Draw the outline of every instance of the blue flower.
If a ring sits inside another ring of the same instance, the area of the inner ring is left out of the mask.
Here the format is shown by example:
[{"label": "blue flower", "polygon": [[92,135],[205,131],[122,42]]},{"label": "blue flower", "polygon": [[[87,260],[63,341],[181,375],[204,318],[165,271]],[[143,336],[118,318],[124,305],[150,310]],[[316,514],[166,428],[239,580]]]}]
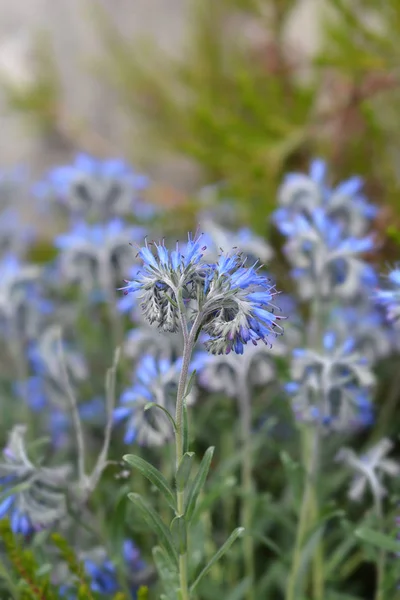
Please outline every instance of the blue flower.
[{"label": "blue flower", "polygon": [[292,380],[285,385],[285,390],[292,398],[292,404],[295,415],[299,420],[315,423],[333,429],[343,430],[370,425],[373,420],[373,406],[371,400],[371,392],[375,384],[375,380],[368,359],[357,351],[356,339],[349,337],[340,340],[335,330],[328,330],[323,334],[321,342],[322,351],[303,348],[298,348],[293,351],[291,367]]},{"label": "blue flower", "polygon": [[365,234],[370,225],[371,220],[375,218],[378,211],[377,207],[368,202],[362,192],[363,181],[359,176],[354,176],[333,188],[328,184],[327,165],[320,158],[311,162],[309,174],[299,173],[291,173],[286,176],[281,187],[278,198],[280,207],[274,214],[274,222],[280,230],[289,222],[298,215],[308,216],[316,209],[321,209],[327,217],[340,226],[346,235],[358,236]]},{"label": "blue flower", "polygon": [[[83,565],[87,576],[89,580],[92,591],[103,595],[114,594],[121,589],[115,564],[107,555],[103,548],[96,548],[88,552],[83,557]],[[136,594],[139,586],[138,582],[146,566],[145,562],[142,558],[139,550],[133,541],[129,540],[124,540],[122,551],[124,562],[124,566],[132,598],[136,598]],[[61,587],[60,591],[63,596],[71,600],[75,600],[76,596],[71,584],[67,583]]]},{"label": "blue flower", "polygon": [[47,405],[47,396],[43,380],[38,376],[31,376],[25,381],[18,382],[14,383],[14,391],[16,395],[24,400],[33,411],[39,412]]},{"label": "blue flower", "polygon": [[13,428],[9,435],[9,441],[3,452],[4,461],[0,463],[0,518],[9,517],[12,530],[16,533],[27,535],[52,524],[66,514],[66,499],[64,487],[66,487],[70,470],[69,466],[63,466],[51,468],[42,466],[38,467],[30,460],[25,445],[25,439],[26,427],[18,425]]},{"label": "blue flower", "polygon": [[374,249],[375,241],[372,235],[359,238],[347,235],[340,224],[327,217],[322,209],[317,208],[307,216],[297,215],[290,220],[281,224],[281,231],[288,238],[283,250],[293,267],[292,274],[298,282],[300,295],[306,299],[313,297],[317,292],[323,297],[330,297],[336,295],[342,298],[350,298],[361,293],[365,289],[376,284],[376,275],[374,269],[359,256]]},{"label": "blue flower", "polygon": [[[93,557],[84,560],[84,568],[91,581],[91,589],[95,592],[103,594],[110,594],[116,592],[121,588],[117,576],[117,572],[114,563],[109,558],[105,557],[100,561]],[[130,540],[125,540],[123,546],[123,555],[127,576],[131,579],[145,568],[146,564],[141,557],[140,552],[136,545]],[[131,591],[133,597],[136,597],[137,586],[133,585]]]},{"label": "blue flower", "polygon": [[213,354],[229,354],[232,350],[238,354],[242,354],[244,347],[250,340],[255,346],[259,340],[271,346],[271,338],[284,332],[279,322],[283,317],[273,312],[278,308],[273,302],[274,297],[277,293],[275,287],[269,283],[269,279],[258,271],[257,264],[248,267],[245,260],[241,254],[221,254],[217,263],[208,267],[205,271],[204,284],[204,301],[200,309],[204,313],[203,330],[208,334],[209,338],[205,343],[207,350]]},{"label": "blue flower", "polygon": [[384,307],[388,318],[390,322],[397,324],[400,319],[400,264],[390,272],[387,278],[389,283],[386,289],[379,289],[375,291],[375,299],[377,303]]},{"label": "blue flower", "polygon": [[193,238],[190,234],[183,251],[177,242],[175,250],[169,251],[163,242],[152,244],[154,251],[149,246],[147,239],[144,246],[139,249],[138,255],[142,261],[143,265],[136,273],[132,280],[125,280],[127,285],[120,289],[126,294],[133,292],[139,292],[142,310],[147,321],[151,324],[155,323],[164,330],[173,332],[177,330],[178,322],[178,312],[176,308],[177,295],[181,293],[186,301],[194,297],[195,284],[200,276],[200,268],[199,264],[205,250],[201,236]]},{"label": "blue flower", "polygon": [[251,266],[246,266],[246,257],[236,252],[228,254],[222,253],[216,263],[208,263],[201,260],[206,249],[202,244],[201,236],[193,239],[190,234],[184,255],[177,244],[175,251],[169,252],[164,244],[154,244],[155,252],[152,252],[147,244],[139,250],[139,254],[144,264],[135,277],[123,288],[125,294],[132,292],[140,292],[141,306],[146,319],[151,323],[155,323],[166,331],[176,331],[179,320],[179,310],[183,310],[190,303],[191,314],[190,319],[209,336],[205,346],[212,354],[228,353],[233,350],[241,355],[244,345],[250,341],[254,344],[261,340],[270,345],[270,338],[284,332],[278,322],[282,317],[273,313],[277,308],[272,301],[277,292],[265,275],[260,274],[260,267],[255,263]]},{"label": "blue flower", "polygon": [[149,178],[136,172],[121,159],[111,159],[102,161],[84,154],[79,154],[71,165],[64,165],[51,170],[45,181],[36,186],[36,194],[42,198],[53,194],[78,217],[87,216],[106,220],[117,216],[134,215],[140,219],[146,219],[153,216],[156,207],[143,201],[142,195],[149,185]]},{"label": "blue flower", "polygon": [[40,285],[41,268],[35,265],[24,264],[14,255],[8,253],[0,262],[0,331],[4,336],[17,335],[22,339],[30,339],[36,335],[41,325],[47,306],[42,297]]},{"label": "blue flower", "polygon": [[209,261],[216,261],[221,251],[227,251],[232,248],[240,248],[240,251],[250,259],[259,259],[264,263],[271,259],[273,252],[271,248],[263,238],[256,235],[249,227],[243,227],[236,231],[231,231],[216,224],[215,221],[210,218],[202,222],[202,230],[205,234],[207,249],[206,259]]},{"label": "blue flower", "polygon": [[130,226],[120,219],[113,219],[107,223],[91,225],[84,222],[76,223],[70,232],[59,235],[55,239],[55,245],[60,251],[60,274],[65,280],[78,282],[89,292],[98,286],[109,295],[111,287],[118,278],[126,275],[131,264],[131,249],[129,244],[143,235],[143,228]]},{"label": "blue flower", "polygon": [[[120,399],[120,406],[114,410],[114,419],[115,423],[126,422],[126,432],[124,438],[125,443],[129,444],[136,442],[141,445],[152,446],[162,445],[171,439],[172,433],[171,425],[164,411],[158,408],[145,411],[144,409],[147,403],[154,402],[171,413],[174,411],[177,388],[182,362],[181,358],[174,361],[166,357],[157,358],[151,355],[145,355],[139,362],[134,373],[131,387],[125,390]],[[193,388],[187,399],[188,403],[194,402],[195,396]]]}]

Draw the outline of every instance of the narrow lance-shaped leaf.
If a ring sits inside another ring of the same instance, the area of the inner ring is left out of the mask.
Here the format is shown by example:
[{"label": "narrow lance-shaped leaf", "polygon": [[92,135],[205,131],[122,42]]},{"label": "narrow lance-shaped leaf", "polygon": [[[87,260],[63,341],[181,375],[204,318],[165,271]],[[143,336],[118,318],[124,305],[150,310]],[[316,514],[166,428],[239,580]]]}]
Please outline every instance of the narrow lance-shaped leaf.
[{"label": "narrow lance-shaped leaf", "polygon": [[375,531],[366,527],[361,527],[355,531],[355,535],[359,538],[383,550],[390,552],[399,553],[400,551],[400,541],[382,533]]},{"label": "narrow lance-shaped leaf", "polygon": [[176,476],[176,483],[178,491],[183,491],[189,479],[193,463],[193,459],[195,455],[193,452],[187,452],[183,456],[177,471]]},{"label": "narrow lance-shaped leaf", "polygon": [[158,546],[154,547],[152,552],[155,565],[159,576],[162,582],[165,589],[169,591],[176,589],[179,585],[179,578],[177,569],[175,565],[165,551],[161,547]]},{"label": "narrow lance-shaped leaf", "polygon": [[186,398],[190,393],[193,387],[195,380],[196,374],[196,370],[193,370],[193,371],[190,376],[189,380],[187,384],[185,393],[184,394],[184,398]]},{"label": "narrow lance-shaped leaf", "polygon": [[216,563],[230,548],[237,538],[241,536],[245,528],[240,527],[235,529],[226,541],[211,559],[204,569],[201,572],[190,588],[190,593],[193,593],[195,589],[200,582],[203,578],[211,569]]},{"label": "narrow lance-shaped leaf", "polygon": [[128,498],[138,507],[142,514],[144,519],[148,525],[156,535],[159,542],[165,550],[172,561],[176,566],[178,563],[178,558],[176,550],[174,546],[171,534],[167,527],[155,511],[139,494],[133,493],[128,494]]},{"label": "narrow lance-shaped leaf", "polygon": [[146,411],[152,408],[156,408],[160,409],[165,413],[172,425],[175,433],[176,431],[176,424],[174,419],[170,413],[166,408],[159,404],[154,402],[148,402],[144,407],[144,411]]},{"label": "narrow lance-shaped leaf", "polygon": [[170,528],[172,537],[174,544],[177,549],[179,554],[182,555],[186,554],[187,550],[187,531],[185,517],[182,515],[174,518],[171,524]]},{"label": "narrow lance-shaped leaf", "polygon": [[141,472],[161,493],[173,510],[176,511],[176,502],[174,494],[166,479],[164,477],[161,472],[152,465],[138,456],[132,455],[124,455],[123,460]]},{"label": "narrow lance-shaped leaf", "polygon": [[184,454],[188,453],[189,451],[189,429],[188,414],[186,400],[184,400],[183,405],[183,436],[182,449]]},{"label": "narrow lance-shaped leaf", "polygon": [[201,462],[197,473],[193,481],[189,490],[185,505],[185,515],[187,522],[190,522],[196,506],[196,502],[200,492],[203,487],[207,477],[211,463],[214,451],[214,447],[209,447],[205,453]]}]

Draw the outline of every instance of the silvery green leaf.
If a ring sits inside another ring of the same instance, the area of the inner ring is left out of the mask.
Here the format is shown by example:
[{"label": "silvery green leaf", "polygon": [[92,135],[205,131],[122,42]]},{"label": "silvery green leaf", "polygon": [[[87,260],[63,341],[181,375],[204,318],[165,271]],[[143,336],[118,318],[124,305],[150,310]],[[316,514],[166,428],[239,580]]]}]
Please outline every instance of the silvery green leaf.
[{"label": "silvery green leaf", "polygon": [[142,513],[144,519],[148,525],[156,535],[159,542],[167,553],[172,562],[177,566],[178,562],[178,557],[176,549],[173,542],[171,534],[166,525],[152,507],[138,494],[134,493],[129,493],[128,497]]},{"label": "silvery green leaf", "polygon": [[185,518],[183,514],[174,518],[172,522],[170,527],[172,538],[174,542],[175,547],[177,548],[178,554],[183,555],[187,552],[187,528]]},{"label": "silvery green leaf", "polygon": [[397,556],[400,552],[400,542],[399,540],[377,531],[375,531],[367,527],[361,527],[355,531],[355,535],[360,539],[382,550],[389,552],[396,553]]},{"label": "silvery green leaf", "polygon": [[191,374],[185,390],[184,397],[185,399],[190,394],[195,381],[196,375],[196,370],[193,370]]},{"label": "silvery green leaf", "polygon": [[176,424],[174,419],[169,411],[163,406],[155,402],[147,402],[143,409],[145,411],[152,409],[150,408],[157,408],[162,410],[167,416],[173,427],[174,431],[176,431]]},{"label": "silvery green leaf", "polygon": [[226,541],[211,559],[198,576],[190,588],[190,593],[193,593],[200,582],[216,563],[230,548],[237,538],[241,536],[244,531],[244,528],[240,527],[235,529]]},{"label": "silvery green leaf", "polygon": [[182,410],[183,412],[183,434],[182,449],[185,454],[189,452],[189,427],[188,414],[186,398],[185,400],[184,398]]},{"label": "silvery green leaf", "polygon": [[189,480],[190,475],[193,464],[193,459],[195,455],[193,452],[186,452],[183,456],[178,468],[176,475],[176,483],[178,491],[183,491]]},{"label": "silvery green leaf", "polygon": [[165,551],[160,546],[154,547],[152,552],[157,571],[163,586],[164,590],[166,593],[160,596],[160,599],[164,598],[166,600],[176,600],[176,591],[179,586],[179,575],[175,564],[170,559]]},{"label": "silvery green leaf", "polygon": [[189,489],[185,504],[185,514],[188,524],[191,520],[195,510],[198,497],[205,483],[211,463],[214,451],[214,447],[209,447],[205,453],[201,462],[197,473]]},{"label": "silvery green leaf", "polygon": [[124,455],[123,458],[127,463],[141,472],[161,493],[171,508],[176,512],[176,502],[174,494],[166,479],[164,477],[161,472],[152,465],[138,456],[132,455]]}]

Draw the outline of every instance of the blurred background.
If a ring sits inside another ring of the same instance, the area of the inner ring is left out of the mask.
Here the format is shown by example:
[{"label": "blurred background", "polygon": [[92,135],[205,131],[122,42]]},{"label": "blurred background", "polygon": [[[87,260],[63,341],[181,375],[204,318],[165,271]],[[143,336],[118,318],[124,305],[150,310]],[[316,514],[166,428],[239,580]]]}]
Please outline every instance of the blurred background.
[{"label": "blurred background", "polygon": [[277,185],[286,170],[306,167],[311,156],[321,155],[329,161],[336,179],[355,173],[365,176],[368,196],[386,208],[380,213],[381,231],[398,222],[400,210],[399,189],[399,121],[396,109],[399,97],[399,55],[400,11],[397,0],[386,0],[378,4],[370,0],[198,0],[32,0],[28,3],[0,1],[0,113],[2,137],[0,166],[26,165],[35,179],[50,165],[70,158],[78,149],[98,157],[123,156],[154,177],[153,194],[162,202],[182,205],[200,185],[222,181],[243,206],[243,219],[260,231],[266,222],[258,217],[273,210]]}]

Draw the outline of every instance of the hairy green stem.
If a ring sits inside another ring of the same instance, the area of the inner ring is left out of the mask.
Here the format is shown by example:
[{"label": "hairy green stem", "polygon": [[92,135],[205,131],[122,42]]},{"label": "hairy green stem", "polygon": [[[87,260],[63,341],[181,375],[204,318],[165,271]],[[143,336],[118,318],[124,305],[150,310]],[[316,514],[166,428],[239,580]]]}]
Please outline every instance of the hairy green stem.
[{"label": "hairy green stem", "polygon": [[[199,312],[189,332],[184,306],[181,295],[175,293],[178,304],[179,316],[182,329],[184,341],[183,360],[178,385],[175,418],[176,429],[175,436],[176,460],[176,470],[177,472],[183,456],[183,408],[191,358],[195,342],[198,329],[200,325],[202,316]],[[187,553],[179,555],[179,580],[180,584],[181,600],[189,600],[188,567],[188,560]],[[177,516],[184,515],[184,491],[177,491]]]},{"label": "hairy green stem", "polygon": [[318,433],[316,429],[308,428],[302,432],[304,457],[305,473],[306,478],[301,505],[292,564],[287,587],[286,596],[286,600],[295,600],[297,596],[299,580],[299,570],[301,565],[302,551],[306,535],[309,529],[310,512],[313,508],[314,500],[314,482],[317,453],[317,439]]},{"label": "hairy green stem", "polygon": [[[234,517],[235,505],[235,499],[234,495],[229,493],[224,495],[223,502],[223,514],[226,537],[228,537],[231,531],[231,525]],[[235,454],[235,443],[231,428],[224,427],[222,434],[222,457],[229,458]],[[233,588],[234,584],[238,579],[238,574],[233,561],[229,561],[225,568],[225,583]]]},{"label": "hairy green stem", "polygon": [[[312,582],[313,596],[314,600],[324,600],[324,560],[322,543],[319,539],[313,558],[312,565]],[[318,500],[317,495],[315,492],[315,488],[313,485],[311,499],[310,503],[311,507],[310,514],[310,528],[317,522],[319,510],[318,509]]]},{"label": "hairy green stem", "polygon": [[[385,600],[385,576],[386,556],[386,552],[382,548],[379,552],[377,564],[377,582],[376,587],[375,600]],[[380,529],[383,534],[383,515],[381,499],[375,492],[374,499],[375,511],[379,525]]]},{"label": "hairy green stem", "polygon": [[252,529],[253,511],[253,498],[254,490],[252,474],[253,465],[251,443],[251,419],[252,415],[251,408],[251,400],[247,384],[244,380],[238,391],[238,395],[240,420],[240,434],[243,457],[241,464],[241,482],[242,488],[241,511],[241,524],[245,529],[245,534],[243,538],[243,549],[244,553],[245,575],[250,579],[251,584],[246,596],[247,600],[254,600],[255,565],[254,564],[254,550],[253,539],[251,533]]}]

